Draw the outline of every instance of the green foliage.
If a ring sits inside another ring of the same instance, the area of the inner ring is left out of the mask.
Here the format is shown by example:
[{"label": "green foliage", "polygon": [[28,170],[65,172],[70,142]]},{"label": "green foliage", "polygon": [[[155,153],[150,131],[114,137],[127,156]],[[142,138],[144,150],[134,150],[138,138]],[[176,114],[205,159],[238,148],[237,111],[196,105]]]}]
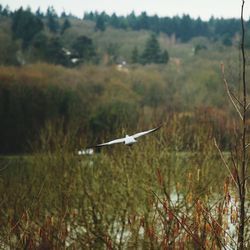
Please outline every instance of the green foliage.
[{"label": "green foliage", "polygon": [[41,32],[42,33],[38,33],[34,38],[32,42],[32,47],[36,50],[33,53],[36,59],[39,58],[37,59],[43,60],[47,60],[47,52],[46,52],[48,48],[49,38],[47,37],[45,33]]},{"label": "green foliage", "polygon": [[93,133],[93,134],[97,134],[101,131],[105,131],[107,133],[111,135],[118,129],[116,128],[130,128],[137,124],[138,120],[138,111],[135,104],[127,102],[118,101],[114,100],[116,101],[106,103],[101,105],[100,107],[97,107],[97,109],[94,113],[94,114],[90,119],[90,127]]},{"label": "green foliage", "polygon": [[121,18],[118,18],[116,14],[114,12],[110,18],[110,24],[111,26],[119,29],[119,28],[121,29],[125,29],[127,28],[127,24],[125,19]]},{"label": "green foliage", "polygon": [[115,43],[112,43],[112,42],[108,44],[106,50],[109,57],[109,63],[112,64],[117,63],[117,61],[119,54],[119,45]]},{"label": "green foliage", "polygon": [[7,80],[14,73],[10,73],[11,75],[1,75],[1,81],[0,94],[1,98],[0,105],[0,116],[2,121],[1,125],[1,152],[23,152],[28,150],[28,142],[37,136],[37,134],[46,121],[47,120],[59,118],[63,118],[66,124],[71,123],[75,120],[77,109],[73,108],[76,102],[76,96],[72,95],[72,91],[68,88],[62,89],[58,86],[48,84],[45,91],[41,84],[44,80],[41,72],[33,72],[33,76],[31,76],[25,72],[18,72],[19,77],[12,79],[11,83]]},{"label": "green foliage", "polygon": [[142,64],[159,63],[167,63],[169,59],[168,53],[166,50],[163,52],[161,51],[159,43],[155,35],[153,34],[152,34],[146,43],[145,48],[140,58],[140,60]]},{"label": "green foliage", "polygon": [[138,48],[135,46],[132,52],[131,58],[131,62],[134,63],[138,63],[139,61],[139,57]]},{"label": "green foliage", "polygon": [[149,24],[150,22],[148,16],[146,12],[142,12],[138,17],[138,25],[140,28],[141,29],[147,29],[149,28]]},{"label": "green foliage", "polygon": [[96,56],[96,52],[92,41],[93,40],[88,37],[84,36],[79,36],[74,42],[72,46],[72,48],[76,51],[78,55],[83,61],[83,62],[87,62],[93,60]]},{"label": "green foliage", "polygon": [[161,57],[160,58],[160,63],[166,63],[164,64],[168,63],[169,59],[169,55],[167,50],[164,50],[162,53]]},{"label": "green foliage", "polygon": [[98,31],[98,30],[101,31],[105,31],[106,27],[105,26],[105,22],[103,16],[102,15],[98,17],[96,21],[95,30]]},{"label": "green foliage", "polygon": [[232,38],[235,33],[235,31],[240,30],[240,20],[234,19],[233,18],[229,19],[226,20],[222,18],[220,21],[215,22],[214,29],[215,27],[215,31],[213,31],[217,34],[224,35],[226,35]]},{"label": "green foliage", "polygon": [[194,53],[196,56],[199,52],[200,51],[208,49],[207,48],[205,45],[201,44],[197,44],[194,49]]},{"label": "green foliage", "polygon": [[118,16],[114,14],[110,16],[105,13],[91,12],[84,14],[84,19],[94,21],[96,22],[100,18],[105,20],[106,25],[110,25],[115,28],[122,29],[143,30],[147,30],[156,33],[163,32],[170,36],[174,35],[183,42],[187,42],[192,38],[202,36],[211,38],[211,40],[216,39],[220,36],[228,35],[231,40],[236,33],[240,32],[240,19],[216,19],[212,17],[208,21],[204,21],[199,18],[195,19],[192,18],[188,15],[169,17],[160,17],[156,15],[149,16],[146,12],[142,12],[140,15],[136,16],[134,12],[132,12],[126,16]]},{"label": "green foliage", "polygon": [[16,56],[17,52],[20,48],[19,44],[17,41],[13,41],[11,34],[10,34],[4,30],[1,30],[0,33],[0,45],[1,43],[0,49],[0,53],[1,55],[0,60],[0,64],[3,65],[18,65],[18,62]]},{"label": "green foliage", "polygon": [[245,47],[246,49],[250,49],[250,33],[248,32],[246,33],[245,42]]},{"label": "green foliage", "polygon": [[[177,112],[193,112],[194,108],[215,108],[220,113],[223,108],[227,106],[226,98],[219,96],[223,89],[221,82],[221,74],[218,66],[221,60],[225,61],[230,67],[229,76],[238,82],[237,65],[233,59],[238,54],[237,49],[233,47],[225,53],[224,48],[220,43],[212,43],[209,39],[202,37],[196,38],[185,44],[178,43],[161,33],[149,41],[149,33],[145,31],[120,30],[109,28],[103,32],[94,32],[95,24],[89,21],[68,17],[72,25],[61,35],[56,35],[46,30],[36,33],[28,50],[20,51],[19,41],[11,41],[10,18],[1,18],[0,27],[0,40],[4,42],[1,47],[2,55],[2,64],[16,64],[17,60],[28,63],[42,61],[73,67],[70,59],[74,56],[79,58],[81,62],[91,63],[96,61],[96,54],[109,56],[108,62],[114,63],[121,59],[128,61],[127,67],[120,72],[111,66],[78,66],[71,70],[46,64],[28,65],[21,68],[0,67],[0,83],[1,95],[0,106],[3,131],[2,140],[1,152],[22,152],[26,150],[27,141],[33,140],[45,122],[53,117],[62,118],[70,122],[80,122],[83,128],[79,133],[88,135],[88,139],[94,141],[109,133],[106,128],[110,126],[114,132],[119,127],[133,128],[139,124],[146,127],[151,125],[152,121],[159,123],[164,119],[166,113]],[[132,49],[138,47],[134,61],[140,60],[140,55],[144,53],[143,48],[147,43],[152,45],[145,54],[151,55],[159,61],[161,55],[167,62],[168,54],[164,50],[170,51],[171,57],[167,66],[163,65],[150,64],[142,66],[138,64],[129,65]],[[218,131],[223,141],[223,146],[228,147],[228,136],[223,134],[226,123]],[[199,45],[204,45],[208,49],[202,50],[194,57],[191,49]],[[134,109],[136,116],[132,119],[135,123],[129,123],[126,111]],[[108,113],[109,109],[114,111],[112,117],[105,116],[101,113]],[[72,52],[71,56],[66,55],[62,48],[66,48]],[[7,101],[9,97],[12,104],[8,108]],[[30,132],[24,131],[27,127],[31,128]],[[98,120],[104,120],[103,127]],[[131,22],[136,17],[131,14]],[[120,122],[112,123],[115,118]],[[34,98],[30,94],[34,89]],[[102,17],[107,21],[107,14]],[[231,88],[238,88],[233,84]],[[124,111],[120,107],[124,104]],[[62,87],[59,92],[58,85]],[[7,117],[8,111],[11,115]],[[126,121],[123,126],[122,121]],[[113,104],[116,108],[112,109]],[[215,119],[214,115],[211,120]],[[19,128],[17,124],[21,124]]]},{"label": "green foliage", "polygon": [[50,39],[47,44],[46,47],[45,53],[47,61],[54,64],[59,64],[67,66],[69,63],[69,59],[65,54],[63,51],[63,47],[60,38],[56,37]]},{"label": "green foliage", "polygon": [[11,12],[8,5],[4,7],[0,4],[0,16],[5,17],[7,17],[11,15]]},{"label": "green foliage", "polygon": [[[160,123],[169,114],[173,112],[188,112],[193,113],[195,109],[210,107],[217,111],[209,119],[217,124],[217,119],[220,129],[216,131],[217,136],[223,140],[223,147],[227,147],[229,140],[225,127],[233,128],[224,120],[220,121],[225,114],[221,109],[227,106],[227,99],[220,96],[220,91],[223,91],[223,87],[220,83],[221,79],[217,61],[211,61],[206,54],[197,54],[185,67],[181,65],[181,72],[174,63],[170,63],[166,66],[160,65],[134,66],[134,68],[128,68],[126,72],[119,71],[111,66],[107,67],[97,66],[85,66],[78,69],[68,69],[58,66],[43,64],[36,64],[19,68],[5,67],[0,67],[0,106],[1,132],[0,152],[22,152],[27,150],[27,143],[35,139],[41,128],[46,121],[60,118],[64,119],[66,124],[75,123],[82,128],[79,133],[86,136],[90,142],[108,136],[119,128],[135,129],[138,124],[148,128],[152,126],[151,122]],[[55,50],[51,50],[52,60],[57,60],[61,54],[60,45]],[[66,60],[62,54],[62,64]],[[231,73],[236,65],[231,65]]]},{"label": "green foliage", "polygon": [[16,39],[22,39],[22,44],[23,48],[27,48],[31,42],[34,36],[38,33],[43,29],[43,24],[41,20],[38,17],[31,13],[30,9],[24,10],[21,8],[19,9],[13,13],[12,18],[12,27],[13,37]]},{"label": "green foliage", "polygon": [[222,41],[223,45],[228,46],[232,46],[232,40],[229,34],[227,34],[222,37]]},{"label": "green foliage", "polygon": [[60,27],[59,23],[57,19],[57,15],[53,7],[48,7],[46,15],[47,19],[47,25],[50,31],[54,33],[57,33]]},{"label": "green foliage", "polygon": [[70,28],[71,26],[71,24],[69,20],[67,19],[65,19],[62,25],[61,29],[61,33],[62,35],[65,31],[65,30]]},{"label": "green foliage", "polygon": [[43,18],[44,16],[44,15],[41,11],[40,7],[39,6],[35,13],[36,16],[40,18]]},{"label": "green foliage", "polygon": [[[149,37],[152,33],[157,34],[157,38],[161,49],[161,58],[156,60],[161,62],[167,63],[169,57],[168,53],[173,57],[185,58],[188,54],[188,49],[193,39],[201,36],[208,41],[209,47],[211,47],[215,44],[214,48],[218,50],[220,45],[223,50],[224,46],[220,44],[232,47],[235,43],[239,25],[239,20],[233,19],[216,19],[212,18],[207,22],[202,21],[200,18],[194,19],[187,15],[181,17],[177,16],[171,18],[167,17],[158,17],[157,15],[151,16],[144,12],[137,16],[134,12],[126,16],[117,16],[115,13],[110,16],[104,12],[85,13],[84,21],[71,15],[62,14],[59,18],[52,6],[50,6],[45,14],[38,9],[36,13],[32,14],[29,9],[24,11],[30,12],[31,15],[42,23],[47,24],[48,28],[39,30],[35,25],[31,25],[27,28],[22,28],[19,37],[26,37],[26,30],[29,31],[26,39],[21,38],[24,48],[18,52],[18,60],[22,63],[30,63],[42,61],[45,62],[51,62],[51,60],[45,56],[45,50],[39,50],[33,47],[33,40],[36,36],[36,43],[41,32],[47,36],[49,40],[57,36],[64,48],[70,49],[78,37],[85,36],[92,40],[98,55],[91,63],[105,63],[103,64],[115,63],[121,59],[131,63],[131,56],[135,47],[137,47],[140,56]],[[119,47],[116,51],[116,55],[107,55],[107,49],[111,43]],[[0,21],[0,28],[6,21],[10,21],[10,17],[16,16],[17,11],[13,12],[12,11]],[[77,63],[63,63],[63,65],[70,67],[78,65],[86,61],[79,59]],[[232,24],[233,30],[228,31],[228,24]],[[95,28],[100,19],[100,27]],[[77,58],[75,54],[68,59]],[[34,34],[31,34],[30,30],[34,30]],[[185,42],[185,44],[179,44],[179,42]],[[215,31],[221,32],[219,35]],[[61,65],[62,60],[58,60]],[[103,32],[94,32],[98,30]],[[6,33],[13,32],[11,30]]]}]

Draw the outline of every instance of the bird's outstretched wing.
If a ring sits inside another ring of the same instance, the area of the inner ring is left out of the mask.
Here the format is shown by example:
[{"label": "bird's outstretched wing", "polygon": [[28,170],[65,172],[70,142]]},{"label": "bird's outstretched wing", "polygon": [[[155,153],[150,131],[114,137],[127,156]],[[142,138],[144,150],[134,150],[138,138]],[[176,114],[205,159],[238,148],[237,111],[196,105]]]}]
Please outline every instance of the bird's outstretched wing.
[{"label": "bird's outstretched wing", "polygon": [[116,139],[105,143],[95,145],[95,147],[99,147],[106,146],[114,144],[121,143],[125,142],[125,138],[118,138],[120,139]]},{"label": "bird's outstretched wing", "polygon": [[159,126],[156,128],[150,130],[137,133],[133,135],[131,136],[136,139],[137,138],[142,136],[153,132],[161,128],[162,126],[163,125]]}]

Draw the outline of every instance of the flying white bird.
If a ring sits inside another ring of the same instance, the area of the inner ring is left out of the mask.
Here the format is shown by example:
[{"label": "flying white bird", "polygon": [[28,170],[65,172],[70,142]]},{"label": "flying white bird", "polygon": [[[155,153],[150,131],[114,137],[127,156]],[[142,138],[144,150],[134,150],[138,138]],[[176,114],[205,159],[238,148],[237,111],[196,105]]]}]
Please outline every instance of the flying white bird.
[{"label": "flying white bird", "polygon": [[119,143],[124,143],[125,145],[129,145],[129,146],[137,142],[137,140],[136,139],[140,137],[153,132],[159,129],[160,128],[162,127],[160,125],[159,127],[149,130],[141,132],[135,134],[130,136],[131,135],[127,135],[123,138],[116,139],[105,143],[95,145],[95,147],[99,147],[111,145]]}]

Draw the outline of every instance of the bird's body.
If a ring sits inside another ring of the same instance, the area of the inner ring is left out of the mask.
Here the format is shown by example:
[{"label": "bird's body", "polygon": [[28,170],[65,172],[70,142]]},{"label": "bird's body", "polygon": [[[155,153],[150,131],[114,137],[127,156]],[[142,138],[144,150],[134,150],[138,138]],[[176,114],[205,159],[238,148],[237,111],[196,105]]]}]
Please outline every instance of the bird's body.
[{"label": "bird's body", "polygon": [[127,135],[123,138],[116,139],[105,143],[98,144],[94,147],[101,147],[115,144],[120,143],[122,143],[126,145],[130,146],[137,142],[137,140],[136,139],[140,137],[153,132],[159,129],[161,126],[158,127],[150,130],[149,130],[137,133],[133,135]]},{"label": "bird's body", "polygon": [[126,145],[131,145],[137,142],[133,136],[126,135],[124,143]]}]

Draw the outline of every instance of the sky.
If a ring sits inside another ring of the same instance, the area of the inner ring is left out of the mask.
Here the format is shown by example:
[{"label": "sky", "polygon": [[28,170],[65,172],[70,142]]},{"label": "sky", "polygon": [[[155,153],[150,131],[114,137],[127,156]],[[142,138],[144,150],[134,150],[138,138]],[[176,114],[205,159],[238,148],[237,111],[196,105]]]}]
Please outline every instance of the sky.
[{"label": "sky", "polygon": [[[233,17],[238,18],[240,17],[240,12],[242,0],[70,0],[44,0],[40,1],[34,0],[1,0],[1,5],[4,6],[8,5],[12,11],[22,6],[22,7],[26,8],[28,5],[34,12],[39,6],[42,11],[46,11],[48,6],[53,6],[57,13],[59,14],[63,11],[70,13],[79,17],[82,18],[84,12],[96,11],[100,12],[104,11],[109,14],[115,13],[118,15],[125,15],[135,11],[136,14],[140,14],[142,11],[146,11],[148,15],[169,16],[188,14],[194,18],[200,17],[204,20],[208,20],[212,16],[220,18],[220,17],[229,18]],[[247,20],[250,16],[250,0],[245,0],[244,17]]]}]

